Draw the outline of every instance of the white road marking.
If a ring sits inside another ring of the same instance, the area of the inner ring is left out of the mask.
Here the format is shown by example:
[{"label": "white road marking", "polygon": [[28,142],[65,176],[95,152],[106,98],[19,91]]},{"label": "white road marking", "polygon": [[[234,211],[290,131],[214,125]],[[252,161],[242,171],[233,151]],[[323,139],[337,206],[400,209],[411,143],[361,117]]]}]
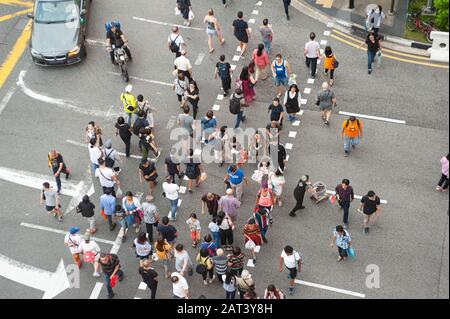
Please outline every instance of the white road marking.
[{"label": "white road marking", "polygon": [[324,285],[308,282],[301,280],[295,280],[296,283],[302,285],[308,286],[316,288],[323,289],[335,292],[349,295],[361,298],[365,298],[366,296],[367,295],[363,294],[347,290],[336,288]]},{"label": "white road marking", "polygon": [[219,105],[214,105],[212,109],[214,111],[219,111],[221,106]]},{"label": "white road marking", "polygon": [[[330,195],[335,195],[336,193],[336,192],[331,190],[327,190],[326,193]],[[363,196],[359,195],[354,195],[354,198],[359,200],[362,199]],[[380,203],[382,204],[386,204],[388,203],[387,200],[380,199]]]},{"label": "white road marking", "polygon": [[291,143],[286,143],[285,147],[287,150],[291,150],[293,148],[293,144]]},{"label": "white road marking", "polygon": [[178,28],[195,30],[200,31],[204,31],[204,29],[200,28],[184,26],[185,25],[180,25],[172,23],[168,23],[154,20],[137,17],[133,17],[134,20],[150,23],[167,26],[174,27],[172,26],[177,26]]},{"label": "white road marking", "polygon": [[[167,86],[173,87],[173,83],[164,82],[160,81],[147,79],[139,77],[131,76],[128,77],[131,79],[133,79],[139,81],[155,84]],[[121,76],[121,74],[116,72],[107,72],[107,73],[112,75]]]},{"label": "white road marking", "polygon": [[331,31],[325,30],[327,31],[324,31],[323,35],[324,33],[324,36],[330,36],[331,35]]},{"label": "white road marking", "polygon": [[314,84],[315,81],[316,80],[311,78],[307,80],[307,83],[310,84]]},{"label": "white road marking", "polygon": [[239,45],[236,50],[237,52],[241,52],[241,48]]},{"label": "white road marking", "polygon": [[290,156],[288,154],[286,157],[286,161],[289,161]]},{"label": "white road marking", "polygon": [[[123,239],[124,232],[123,228],[120,228],[119,232],[113,245],[113,246],[110,251],[111,254],[117,254],[119,250],[122,243],[122,237]],[[129,231],[131,231],[130,229]]]},{"label": "white road marking", "polygon": [[63,260],[61,259],[54,273],[29,265],[23,263],[10,258],[4,255],[0,254],[0,276],[21,284],[44,292],[42,299],[51,299],[70,287],[70,283],[66,272]]},{"label": "white road marking", "polygon": [[180,186],[179,189],[179,193],[181,194],[185,194],[187,190],[187,187],[183,186]]},{"label": "white road marking", "polygon": [[312,89],[310,88],[305,88],[304,90],[304,94],[310,94]]},{"label": "white road marking", "polygon": [[[45,231],[62,235],[66,235],[67,233],[67,231],[65,231],[53,228],[28,223],[22,222],[20,225],[20,226],[32,229]],[[92,241],[93,240],[97,242],[113,245],[115,243],[112,241],[103,239],[95,237],[92,237]]]},{"label": "white road marking", "polygon": [[335,25],[334,24],[333,22],[329,22],[328,24],[327,22],[327,27],[330,28],[331,28]]},{"label": "white road marking", "polygon": [[24,78],[27,72],[28,71],[22,70],[19,75],[19,80],[18,78],[17,84],[24,94],[36,100],[46,103],[50,104],[55,105],[63,109],[69,110],[77,113],[104,118],[108,115],[108,117],[116,117],[122,115],[122,113],[115,113],[109,114],[106,112],[99,110],[95,110],[88,108],[83,108],[75,105],[71,102],[66,100],[50,97],[36,92],[28,88],[24,82]]},{"label": "white road marking", "polygon": [[138,289],[141,290],[146,290],[147,288],[147,284],[145,282],[141,282],[139,285]]},{"label": "white road marking", "polygon": [[303,108],[302,110],[301,110],[297,113],[299,116],[303,116],[304,112]]},{"label": "white road marking", "polygon": [[289,138],[296,138],[297,134],[297,132],[295,131],[290,131],[289,134]]},{"label": "white road marking", "polygon": [[178,202],[178,207],[180,207],[182,203],[182,199],[179,199]]},{"label": "white road marking", "polygon": [[254,268],[255,266],[254,261],[253,263],[253,259],[249,259],[247,263],[247,267],[249,267]]},{"label": "white road marking", "polygon": [[263,2],[262,1],[258,1],[256,4],[256,6],[262,6]]},{"label": "white road marking", "polygon": [[297,127],[301,125],[299,124],[302,122],[298,121],[296,121],[292,123],[292,125]]},{"label": "white road marking", "polygon": [[224,99],[224,95],[219,94],[218,96],[217,94],[217,100],[219,100],[220,101]]},{"label": "white road marking", "polygon": [[256,22],[256,20],[252,18],[253,19],[249,19],[248,23],[251,24],[255,24]]},{"label": "white road marking", "polygon": [[301,99],[301,105],[306,105],[307,103],[307,99]]},{"label": "white road marking", "polygon": [[[88,145],[84,143],[78,142],[71,140],[66,140],[66,142],[73,145],[78,146],[85,148],[88,148]],[[131,158],[142,159],[142,156],[134,155],[130,155]],[[127,155],[125,153],[119,152],[117,150],[117,154],[124,157]]]},{"label": "white road marking", "polygon": [[373,116],[360,114],[348,112],[340,111],[339,114],[342,115],[351,116],[355,116],[359,118],[363,118],[368,119],[381,121],[399,124],[406,124],[406,121],[403,120],[393,119],[382,117]]},{"label": "white road marking", "polygon": [[95,39],[86,39],[85,42],[89,45],[93,46],[106,47],[107,45],[105,40]]},{"label": "white road marking", "polygon": [[235,71],[235,70],[237,66],[232,64],[229,66],[231,66],[231,70],[234,71]]},{"label": "white road marking", "polygon": [[65,211],[64,216],[67,215],[72,212],[82,199],[83,196],[86,195],[90,196],[94,194],[95,192],[94,185],[93,185],[91,169],[90,165],[89,164],[86,172],[85,179],[85,180],[80,183],[78,187],[78,196],[76,196],[72,197]]},{"label": "white road marking", "polygon": [[327,40],[321,40],[320,43],[320,45],[326,46],[327,44]]},{"label": "white road marking", "polygon": [[255,253],[259,253],[261,248],[261,246],[257,245],[259,246],[255,246],[255,250],[254,248]]},{"label": "white road marking", "polygon": [[205,56],[205,54],[203,53],[199,53],[197,58],[195,62],[193,63],[196,65],[201,65],[202,62]]},{"label": "white road marking", "polygon": [[17,87],[13,86],[7,92],[3,98],[0,102],[0,115],[1,115],[3,111],[8,104],[14,94],[16,90],[16,88]]},{"label": "white road marking", "polygon": [[252,13],[254,15],[259,15],[259,11],[257,10],[253,10]]},{"label": "white road marking", "polygon": [[194,152],[194,156],[201,156],[202,152],[202,150],[200,149],[195,149]]},{"label": "white road marking", "polygon": [[232,59],[232,61],[238,62],[239,61],[241,56],[239,55],[234,55]]},{"label": "white road marking", "polygon": [[90,299],[98,299],[100,293],[103,286],[103,283],[101,282],[97,282],[89,298]]}]

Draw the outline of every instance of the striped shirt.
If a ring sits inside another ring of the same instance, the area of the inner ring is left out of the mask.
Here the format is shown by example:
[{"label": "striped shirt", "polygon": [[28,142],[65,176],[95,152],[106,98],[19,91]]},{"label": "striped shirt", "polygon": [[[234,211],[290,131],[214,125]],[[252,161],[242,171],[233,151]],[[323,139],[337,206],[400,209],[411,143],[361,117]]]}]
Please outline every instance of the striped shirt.
[{"label": "striped shirt", "polygon": [[217,256],[213,257],[213,261],[215,270],[217,274],[222,275],[226,274],[227,266],[227,260],[226,256],[222,256]]},{"label": "striped shirt", "polygon": [[351,242],[351,238],[349,233],[348,232],[344,230],[344,234],[343,235],[339,235],[335,229],[334,234],[336,237],[336,243],[337,247],[339,247],[343,249],[348,249],[349,246],[348,243]]},{"label": "striped shirt", "polygon": [[245,255],[242,253],[237,256],[234,255],[230,256],[228,262],[231,263],[231,270],[239,270],[243,268],[243,262]]}]

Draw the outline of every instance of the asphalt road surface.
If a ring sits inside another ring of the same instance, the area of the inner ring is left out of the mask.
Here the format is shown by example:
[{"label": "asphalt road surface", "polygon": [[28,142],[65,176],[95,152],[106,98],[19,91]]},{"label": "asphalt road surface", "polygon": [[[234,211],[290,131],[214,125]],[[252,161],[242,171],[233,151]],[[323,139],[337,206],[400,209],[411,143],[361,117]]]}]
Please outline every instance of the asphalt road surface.
[{"label": "asphalt road surface", "polygon": [[[261,39],[257,30],[266,16],[273,25],[275,34],[271,60],[279,51],[290,60],[305,102],[299,127],[286,123],[282,133],[282,142],[291,144],[284,191],[284,206],[274,210],[274,224],[268,234],[269,244],[262,247],[256,267],[246,267],[254,277],[259,296],[271,282],[287,293],[287,274],[278,272],[279,256],[284,246],[289,244],[304,254],[305,261],[295,295],[287,298],[386,298],[449,298],[448,215],[448,193],[438,193],[434,189],[440,174],[439,158],[448,153],[449,110],[448,69],[428,66],[385,58],[370,77],[367,73],[366,53],[323,33],[333,29],[293,9],[290,22],[285,19],[281,1],[235,1],[225,9],[220,1],[192,0],[196,17],[191,27],[180,31],[188,45],[188,56],[194,67],[194,76],[200,87],[200,112],[201,116],[214,105],[222,106],[215,114],[220,125],[234,125],[234,116],[229,114],[227,100],[216,100],[221,93],[219,81],[213,81],[214,66],[222,52],[231,61],[236,52],[237,42],[232,34],[231,25],[238,10],[244,11],[245,19],[254,19],[249,48],[254,49]],[[45,68],[34,65],[26,50],[0,91],[0,177],[0,192],[4,201],[0,216],[0,254],[19,262],[15,281],[0,275],[0,298],[42,298],[43,291],[20,282],[27,270],[23,263],[36,268],[38,277],[55,271],[62,258],[65,265],[71,265],[71,257],[63,242],[64,233],[70,226],[79,225],[83,231],[88,224],[72,210],[60,224],[47,216],[44,208],[39,206],[39,191],[23,184],[50,174],[45,157],[50,149],[58,149],[73,172],[69,183],[94,184],[95,194],[90,197],[97,207],[101,189],[97,180],[88,174],[89,158],[84,142],[84,128],[91,119],[97,122],[119,151],[124,151],[123,143],[114,134],[115,115],[122,112],[119,96],[125,86],[103,45],[105,20],[119,19],[130,44],[134,59],[128,66],[134,93],[142,93],[159,111],[156,115],[156,139],[166,157],[172,144],[169,139],[174,117],[180,113],[176,97],[171,88],[173,55],[165,46],[171,25],[183,22],[174,13],[174,1],[138,0],[93,2],[89,20],[87,58],[84,62],[69,67]],[[309,174],[313,181],[322,181],[332,190],[344,178],[349,178],[356,194],[363,195],[372,188],[387,203],[382,205],[382,215],[369,235],[362,234],[363,217],[356,210],[358,202],[352,204],[349,228],[358,257],[341,263],[336,262],[337,252],[329,247],[333,228],[342,222],[342,213],[337,206],[326,202],[316,205],[306,200],[307,208],[292,218],[287,215],[295,203],[291,193],[302,174]],[[320,67],[315,83],[308,83],[308,74],[303,59],[303,47],[311,31],[333,48],[340,62],[334,86],[338,104],[329,127],[323,126],[314,97],[325,78]],[[178,220],[174,224],[193,259],[196,254],[190,245],[186,220],[191,212],[200,212],[202,194],[208,190],[223,194],[225,169],[211,164],[205,166],[209,179],[191,194],[183,194]],[[149,293],[139,289],[138,262],[132,249],[131,238],[122,243],[118,253],[126,278],[115,288],[116,298],[149,298]],[[346,112],[404,121],[400,124],[384,120],[365,120],[362,144],[347,159],[343,155],[343,143],[340,137],[340,124],[345,117],[337,112]],[[246,110],[248,121],[241,127],[264,127],[270,122],[266,110],[276,92],[271,81],[257,83],[255,102]],[[106,289],[101,287],[101,279],[92,278],[92,268],[86,264],[81,270],[79,288],[66,289],[54,298],[107,298]],[[18,16],[0,24],[0,57],[3,61],[22,32],[24,17]],[[221,24],[226,42],[222,47],[215,41],[216,51],[209,55],[202,18],[212,6]],[[138,158],[125,159],[120,177],[125,191],[146,192],[146,185],[138,183]],[[257,184],[252,182],[246,187],[235,233],[236,244],[244,246],[240,230],[252,211]],[[224,298],[225,293],[217,281],[205,287],[199,275],[188,278],[191,297]],[[111,233],[97,211],[98,237],[102,250],[109,251],[117,237],[118,229]],[[162,264],[154,262],[160,277],[157,298],[171,298],[171,284],[163,278]],[[159,185],[155,193],[157,207],[165,216],[170,208]],[[366,283],[374,268],[379,270],[379,288],[370,288]],[[2,17],[22,8],[0,3]],[[239,70],[251,60],[248,52],[244,59],[232,62]],[[206,234],[209,217],[201,216],[202,234]],[[132,142],[132,154],[140,155],[135,136]],[[68,207],[72,197],[62,196],[63,211]],[[244,168],[249,178],[256,166],[250,164]],[[158,164],[159,175],[164,176],[161,159]],[[291,131],[297,132],[295,139],[288,136]]]}]

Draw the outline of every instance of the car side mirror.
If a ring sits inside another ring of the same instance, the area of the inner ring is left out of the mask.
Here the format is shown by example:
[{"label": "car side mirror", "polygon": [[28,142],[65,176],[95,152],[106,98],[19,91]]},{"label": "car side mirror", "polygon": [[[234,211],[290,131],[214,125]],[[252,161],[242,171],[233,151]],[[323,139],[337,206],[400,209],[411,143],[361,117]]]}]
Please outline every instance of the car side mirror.
[{"label": "car side mirror", "polygon": [[34,14],[32,13],[27,13],[27,17],[31,19],[34,19]]}]

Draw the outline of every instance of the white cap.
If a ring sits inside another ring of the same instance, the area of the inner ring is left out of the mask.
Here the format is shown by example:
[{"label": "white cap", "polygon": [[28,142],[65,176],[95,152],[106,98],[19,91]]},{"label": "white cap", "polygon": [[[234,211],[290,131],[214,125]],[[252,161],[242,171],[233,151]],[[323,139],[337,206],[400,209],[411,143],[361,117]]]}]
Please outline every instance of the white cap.
[{"label": "white cap", "polygon": [[131,93],[133,88],[134,87],[130,84],[126,86],[125,91],[126,92]]}]

